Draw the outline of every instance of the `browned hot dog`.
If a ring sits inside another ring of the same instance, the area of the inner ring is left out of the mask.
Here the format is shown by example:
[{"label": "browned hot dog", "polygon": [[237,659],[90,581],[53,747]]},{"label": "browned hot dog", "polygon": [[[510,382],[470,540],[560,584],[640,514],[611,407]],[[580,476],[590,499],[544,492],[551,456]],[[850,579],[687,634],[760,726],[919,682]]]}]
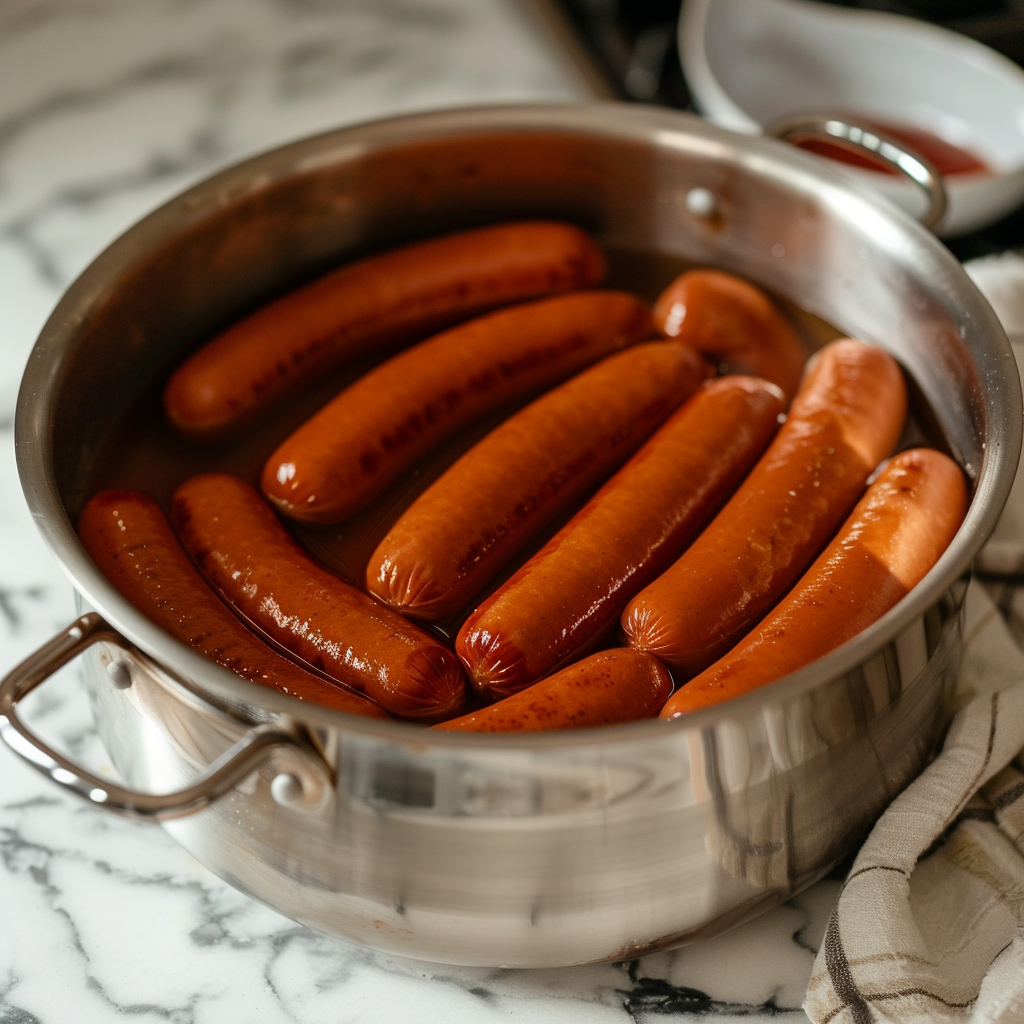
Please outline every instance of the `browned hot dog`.
[{"label": "browned hot dog", "polygon": [[544,299],[492,313],[442,333],[388,360],[346,389],[280,445],[265,465],[261,483],[264,494],[287,516],[306,523],[330,524],[351,515],[444,438],[491,410],[552,386],[606,355],[651,335],[653,328],[648,308],[631,294],[610,291],[576,293]]},{"label": "browned hot dog", "polygon": [[526,221],[468,231],[408,246],[352,263],[280,298],[233,325],[194,354],[171,377],[163,397],[169,420],[186,435],[200,438],[226,435],[291,391],[373,348],[421,337],[460,320],[509,303],[598,284],[605,275],[604,256],[591,238],[571,225],[556,222]]},{"label": "browned hot dog", "polygon": [[622,626],[630,646],[657,655],[687,677],[703,669],[730,648],[794,582],[829,539],[860,496],[869,474],[890,452],[901,434],[906,410],[905,386],[899,367],[888,353],[862,342],[847,339],[831,343],[817,355],[777,437],[733,497],[682,557],[664,574],[634,598],[623,613]]},{"label": "browned hot dog", "polygon": [[705,383],[549,543],[474,611],[459,632],[455,646],[478,690],[499,698],[523,689],[583,646],[619,614],[625,602],[672,563],[732,491],[771,440],[786,402],[779,387],[753,377],[729,376]]},{"label": "browned hot dog", "polygon": [[473,732],[521,732],[601,726],[652,717],[671,692],[672,684],[668,672],[655,658],[622,648],[598,653],[582,660],[516,694],[488,707],[431,727],[439,730]]},{"label": "browned hot dog", "polygon": [[914,449],[894,457],[864,495],[838,534],[783,601],[736,647],[677,691],[662,709],[661,718],[672,718],[725,700],[793,672],[830,652],[872,624],[907,594],[935,564],[956,533],[965,515],[967,497],[963,473],[950,458],[929,449]]},{"label": "browned hot dog", "polygon": [[453,614],[484,586],[519,547],[538,532],[551,518],[602,480],[664,420],[702,381],[709,369],[694,351],[666,341],[639,345],[608,358],[545,395],[503,423],[458,460],[413,503],[378,546],[367,566],[368,591],[394,608],[422,618],[437,619]]},{"label": "browned hot dog", "polygon": [[333,678],[369,696],[394,715],[433,722],[460,712],[465,701],[465,678],[456,656],[429,635],[317,565],[296,544],[257,492],[242,480],[227,474],[206,474],[189,479],[174,492],[171,520],[185,547],[209,583],[233,609],[284,648]]},{"label": "browned hot dog", "polygon": [[90,499],[80,518],[77,531],[85,547],[106,577],[136,608],[172,636],[193,647],[218,664],[255,683],[307,701],[357,715],[388,719],[387,713],[368,699],[308,672],[270,649],[236,618],[205,584],[181,547],[158,505],[148,496],[134,491],[104,491]]},{"label": "browned hot dog", "polygon": [[683,273],[669,285],[657,300],[654,312],[656,326],[665,336],[690,345],[718,364],[727,364],[731,371],[761,377],[777,384],[791,400],[799,387],[807,352],[793,329],[766,295],[750,283],[727,273],[710,270],[692,270]]}]

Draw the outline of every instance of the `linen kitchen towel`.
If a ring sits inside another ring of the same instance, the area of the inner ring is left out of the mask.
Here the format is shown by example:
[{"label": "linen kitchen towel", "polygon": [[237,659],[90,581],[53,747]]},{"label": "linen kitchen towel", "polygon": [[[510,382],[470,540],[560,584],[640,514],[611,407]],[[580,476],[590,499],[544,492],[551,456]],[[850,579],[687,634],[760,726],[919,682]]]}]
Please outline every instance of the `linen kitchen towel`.
[{"label": "linen kitchen towel", "polygon": [[[977,562],[979,570],[1011,577],[1007,582],[971,583],[965,609],[965,660],[957,697],[963,706],[953,721],[939,756],[882,816],[862,848],[847,879],[816,958],[804,1008],[814,1024],[868,1024],[872,1022],[1002,1024],[1024,1023],[1024,756],[1024,622],[1024,588],[1013,576],[1024,575],[1024,474],[1019,472],[1012,496],[994,536]],[[1001,318],[1020,361],[1024,353],[1024,258],[1010,254],[966,266]]]}]

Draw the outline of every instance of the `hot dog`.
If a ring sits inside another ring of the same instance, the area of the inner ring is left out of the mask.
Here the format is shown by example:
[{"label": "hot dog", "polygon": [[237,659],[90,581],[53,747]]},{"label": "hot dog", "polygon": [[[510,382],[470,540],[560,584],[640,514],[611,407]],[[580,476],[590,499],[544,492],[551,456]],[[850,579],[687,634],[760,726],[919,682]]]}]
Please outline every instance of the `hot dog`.
[{"label": "hot dog", "polygon": [[640,300],[624,292],[580,292],[529,303],[492,313],[445,332],[402,353],[366,374],[321,410],[281,444],[266,463],[261,483],[264,494],[285,514],[304,523],[333,523],[355,512],[440,441],[488,411],[552,386],[606,355],[653,334],[649,310]]},{"label": "hot dog", "polygon": [[731,375],[704,384],[548,544],[475,610],[460,630],[455,646],[476,688],[492,697],[506,696],[523,689],[579,649],[619,615],[625,602],[672,563],[736,486],[770,441],[786,403],[781,390],[766,381]]},{"label": "hot dog", "polygon": [[672,718],[728,699],[797,670],[840,646],[877,620],[923,579],[954,537],[965,515],[967,498],[964,476],[952,459],[929,449],[915,449],[895,456],[870,487],[840,531],[799,582],[761,624],[727,654],[676,692],[663,708],[661,718]]},{"label": "hot dog", "polygon": [[203,581],[184,552],[157,503],[145,494],[124,490],[100,492],[85,507],[78,524],[78,533],[87,551],[107,578],[134,606],[172,636],[193,647],[218,664],[256,683],[307,701],[357,715],[388,719],[387,713],[368,699],[308,672],[268,648],[228,610]]},{"label": "hot dog", "polygon": [[172,376],[163,395],[168,419],[184,434],[198,438],[215,438],[232,432],[285,395],[334,368],[377,347],[410,340],[498,306],[600,283],[606,273],[603,255],[590,237],[571,225],[554,222],[526,221],[468,231],[403,247],[350,264],[280,298],[233,325],[196,352]]},{"label": "hot dog", "polygon": [[518,548],[539,531],[551,518],[602,480],[664,420],[703,380],[710,368],[690,349],[666,341],[639,345],[608,358],[545,395],[503,423],[459,459],[410,506],[373,553],[367,567],[367,589],[386,604],[413,616],[435,619],[452,615],[485,585]]},{"label": "hot dog", "polygon": [[796,333],[767,296],[753,285],[733,275],[711,270],[690,270],[678,276],[658,298],[654,311],[656,325],[664,336],[691,345],[717,364],[727,364],[731,371],[761,377],[779,385],[790,401],[799,387],[807,352]]},{"label": "hot dog", "polygon": [[486,708],[433,726],[437,730],[472,732],[523,732],[609,725],[653,716],[669,695],[672,685],[669,673],[655,658],[627,649],[616,649],[602,652],[582,660],[516,694]]},{"label": "hot dog", "polygon": [[630,646],[657,655],[685,676],[693,675],[725,653],[795,581],[836,530],[860,496],[868,476],[899,440],[906,411],[906,392],[900,369],[890,355],[862,342],[847,339],[831,343],[817,355],[778,435],[737,492],[682,557],[665,573],[633,599],[623,613],[622,628]]},{"label": "hot dog", "polygon": [[181,541],[208,582],[234,610],[285,649],[335,679],[367,695],[394,715],[434,722],[460,712],[465,701],[465,678],[456,656],[429,635],[317,565],[298,547],[257,492],[242,480],[226,474],[206,474],[190,479],[175,490],[170,517]]}]

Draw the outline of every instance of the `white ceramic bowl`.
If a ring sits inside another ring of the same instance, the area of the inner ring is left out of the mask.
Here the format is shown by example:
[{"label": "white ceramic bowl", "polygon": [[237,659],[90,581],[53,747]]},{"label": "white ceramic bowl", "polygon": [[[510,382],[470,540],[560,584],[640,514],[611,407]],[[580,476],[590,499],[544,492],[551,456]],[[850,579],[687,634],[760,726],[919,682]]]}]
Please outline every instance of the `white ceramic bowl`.
[{"label": "white ceramic bowl", "polygon": [[[1014,63],[971,39],[912,19],[797,0],[685,0],[679,24],[679,48],[685,74],[698,110],[716,124],[753,135],[782,118],[810,112],[860,115],[916,126],[979,156],[994,171],[990,174],[956,175],[946,179],[950,206],[936,233],[949,237],[981,228],[1007,214],[1024,200],[1024,72]],[[912,182],[836,163],[844,174],[914,214],[923,210],[923,196]]]}]

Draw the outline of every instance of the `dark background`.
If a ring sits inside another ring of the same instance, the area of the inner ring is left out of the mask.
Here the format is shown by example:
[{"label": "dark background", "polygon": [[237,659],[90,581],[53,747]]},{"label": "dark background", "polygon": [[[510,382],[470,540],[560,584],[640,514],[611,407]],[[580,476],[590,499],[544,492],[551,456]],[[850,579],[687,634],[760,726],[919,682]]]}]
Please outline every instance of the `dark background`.
[{"label": "dark background", "polygon": [[[556,0],[621,99],[693,110],[676,48],[676,26],[681,0]],[[920,18],[976,39],[1024,66],[1024,0],[823,0],[841,6],[877,10]],[[1024,246],[1024,207],[998,223],[982,231],[945,242],[961,260]]]}]

